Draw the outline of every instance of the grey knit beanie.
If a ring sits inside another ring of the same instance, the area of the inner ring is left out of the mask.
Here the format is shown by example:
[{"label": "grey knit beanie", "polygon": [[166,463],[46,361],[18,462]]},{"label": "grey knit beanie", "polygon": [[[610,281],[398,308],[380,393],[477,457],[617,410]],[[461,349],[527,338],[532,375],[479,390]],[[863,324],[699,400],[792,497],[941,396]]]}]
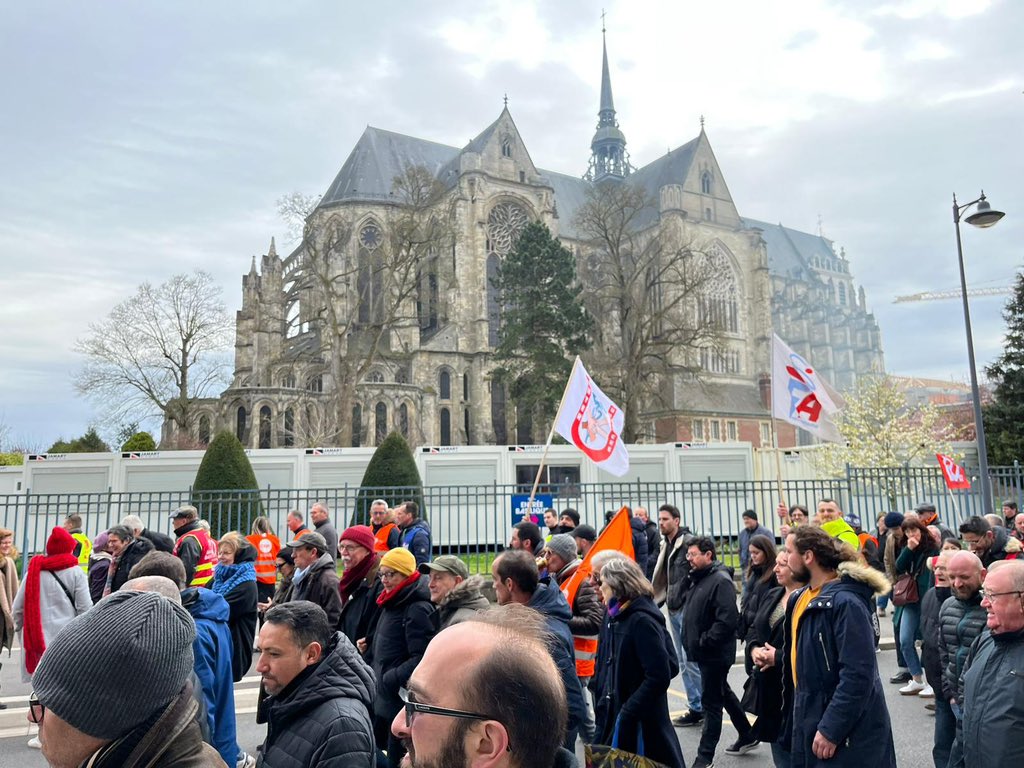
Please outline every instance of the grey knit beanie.
[{"label": "grey knit beanie", "polygon": [[119,591],[100,601],[92,609],[68,622],[47,647],[33,677],[33,688],[41,703],[64,721],[81,732],[100,739],[115,739],[143,723],[169,703],[183,688],[193,669],[193,642],[196,636],[194,620],[185,609],[156,593]]},{"label": "grey knit beanie", "polygon": [[563,533],[552,536],[545,548],[560,557],[567,563],[573,562],[578,556],[578,549],[575,539],[572,535]]}]

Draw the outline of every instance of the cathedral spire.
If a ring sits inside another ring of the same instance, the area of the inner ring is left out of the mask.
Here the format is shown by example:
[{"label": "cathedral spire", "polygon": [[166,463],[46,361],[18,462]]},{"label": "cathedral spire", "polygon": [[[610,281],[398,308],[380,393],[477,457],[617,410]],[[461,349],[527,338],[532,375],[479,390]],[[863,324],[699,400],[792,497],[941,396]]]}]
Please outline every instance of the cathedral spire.
[{"label": "cathedral spire", "polygon": [[604,14],[602,14],[602,77],[597,129],[591,143],[592,154],[585,178],[592,181],[601,181],[607,179],[622,179],[632,171],[627,153],[625,136],[619,128],[614,107],[608,60]]},{"label": "cathedral spire", "polygon": [[268,251],[268,257],[277,257],[275,238],[272,235],[272,237]]}]

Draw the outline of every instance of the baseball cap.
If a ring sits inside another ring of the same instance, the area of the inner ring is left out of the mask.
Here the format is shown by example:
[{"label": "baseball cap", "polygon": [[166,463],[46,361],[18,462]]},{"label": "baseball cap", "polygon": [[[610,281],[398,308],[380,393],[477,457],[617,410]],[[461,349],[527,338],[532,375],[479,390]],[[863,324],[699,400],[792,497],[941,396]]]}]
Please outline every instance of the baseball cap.
[{"label": "baseball cap", "polygon": [[327,552],[327,544],[326,540],[321,534],[314,532],[308,532],[301,535],[296,539],[287,544],[288,547],[304,547],[315,548],[321,552]]},{"label": "baseball cap", "polygon": [[467,579],[469,575],[468,566],[458,557],[451,555],[442,555],[433,559],[432,562],[420,564],[418,569],[421,574],[427,574],[431,571],[440,572],[447,572]]}]

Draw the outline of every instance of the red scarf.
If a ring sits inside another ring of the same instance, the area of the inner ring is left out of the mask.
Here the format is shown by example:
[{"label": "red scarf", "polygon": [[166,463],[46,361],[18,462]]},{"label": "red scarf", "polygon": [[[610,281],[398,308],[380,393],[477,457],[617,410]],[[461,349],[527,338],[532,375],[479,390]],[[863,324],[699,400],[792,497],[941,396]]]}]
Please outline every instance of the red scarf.
[{"label": "red scarf", "polygon": [[394,589],[383,591],[377,600],[377,605],[382,606],[403,591],[406,586],[414,584],[420,577],[421,575],[418,571],[414,571],[413,573],[397,585]]},{"label": "red scarf", "polygon": [[342,601],[343,606],[348,602],[357,587],[367,575],[372,568],[379,562],[380,555],[372,552],[352,568],[345,569],[339,583],[339,591]]},{"label": "red scarf", "polygon": [[79,566],[78,558],[72,554],[77,542],[64,528],[54,527],[46,545],[47,555],[36,555],[30,560],[25,583],[23,642],[26,671],[31,675],[34,671],[45,650],[45,640],[43,631],[40,601],[40,575],[42,571],[54,572]]}]

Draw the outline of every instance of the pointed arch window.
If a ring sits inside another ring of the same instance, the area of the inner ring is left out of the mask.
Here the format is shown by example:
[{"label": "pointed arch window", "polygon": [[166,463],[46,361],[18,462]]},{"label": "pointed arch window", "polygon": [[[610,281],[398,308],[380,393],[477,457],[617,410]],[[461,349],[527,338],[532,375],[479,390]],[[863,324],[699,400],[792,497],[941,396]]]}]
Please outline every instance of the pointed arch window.
[{"label": "pointed arch window", "polygon": [[512,250],[522,230],[529,220],[526,210],[521,206],[512,202],[503,202],[495,205],[490,212],[488,219],[486,247],[488,252],[486,264],[486,305],[488,325],[488,341],[491,347],[498,345],[501,311],[498,292],[493,283],[498,275],[500,260]]},{"label": "pointed arch window", "polygon": [[399,408],[398,424],[399,430],[404,438],[409,439],[409,409],[407,403],[402,403]]},{"label": "pointed arch window", "polygon": [[369,222],[360,229],[357,251],[357,280],[358,302],[357,318],[360,323],[369,324],[382,322],[384,313],[383,298],[383,283],[384,273],[381,256],[378,250],[383,238],[380,228],[375,222]]},{"label": "pointed arch window", "polygon": [[283,420],[283,438],[282,442],[284,447],[293,447],[295,444],[295,420],[293,408],[287,408],[284,413]]},{"label": "pointed arch window", "polygon": [[504,388],[500,381],[492,380],[490,385],[491,401],[491,419],[495,437],[495,441],[497,445],[503,445],[507,444],[506,400]]},{"label": "pointed arch window", "polygon": [[452,445],[451,434],[451,413],[449,408],[442,408],[440,411],[440,443],[443,447]]},{"label": "pointed arch window", "polygon": [[264,405],[260,408],[259,415],[259,436],[258,447],[261,449],[270,449],[272,440],[272,412],[269,406]]},{"label": "pointed arch window", "polygon": [[700,185],[701,183],[701,194],[711,195],[712,191],[712,177],[709,171],[705,171],[701,176]]},{"label": "pointed arch window", "polygon": [[387,436],[388,432],[387,418],[388,418],[386,403],[378,402],[375,407],[374,420],[375,418],[375,444],[380,445]]},{"label": "pointed arch window", "polygon": [[439,374],[439,398],[442,400],[451,400],[451,374],[446,370],[442,370]]},{"label": "pointed arch window", "polygon": [[738,282],[729,258],[714,246],[706,255],[706,265],[708,276],[698,298],[697,304],[698,312],[698,323],[703,326],[709,325],[731,333],[739,333],[738,288]]},{"label": "pointed arch window", "polygon": [[237,408],[236,417],[236,436],[243,445],[246,443],[246,430],[247,414],[244,405]]},{"label": "pointed arch window", "polygon": [[202,445],[208,445],[211,438],[211,423],[209,415],[205,414],[202,414],[199,419],[198,437],[199,441]]},{"label": "pointed arch window", "polygon": [[463,423],[465,437],[465,441],[467,445],[472,444],[470,433],[470,411],[467,407],[463,412],[464,418],[464,425]]}]

